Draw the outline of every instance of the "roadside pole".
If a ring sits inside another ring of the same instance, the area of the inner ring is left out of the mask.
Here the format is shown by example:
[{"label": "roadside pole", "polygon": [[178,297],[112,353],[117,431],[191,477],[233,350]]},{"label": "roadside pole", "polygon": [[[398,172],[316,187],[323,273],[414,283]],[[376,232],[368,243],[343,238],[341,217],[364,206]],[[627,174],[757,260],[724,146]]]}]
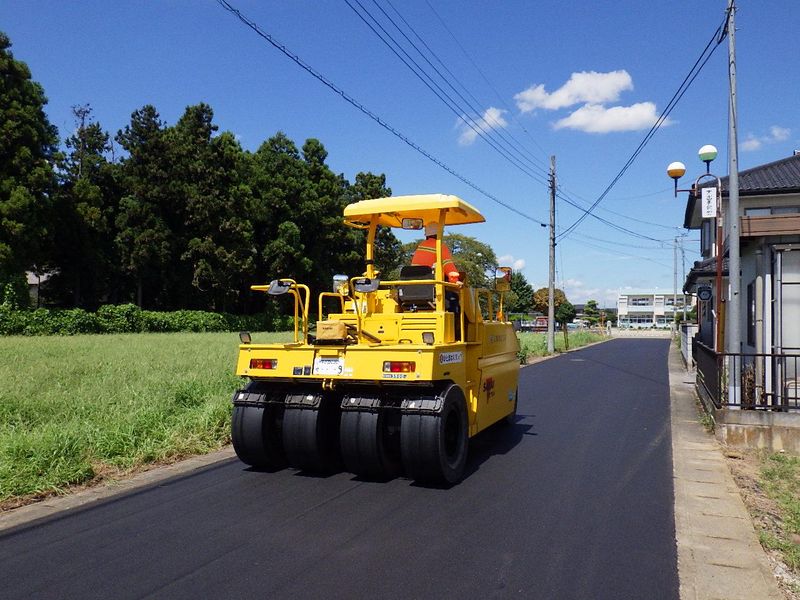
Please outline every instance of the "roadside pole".
[{"label": "roadside pole", "polygon": [[549,275],[548,308],[547,349],[548,354],[552,354],[555,350],[555,320],[554,297],[555,275],[555,196],[556,190],[555,167],[555,157],[554,155],[550,157],[550,232],[549,255]]}]

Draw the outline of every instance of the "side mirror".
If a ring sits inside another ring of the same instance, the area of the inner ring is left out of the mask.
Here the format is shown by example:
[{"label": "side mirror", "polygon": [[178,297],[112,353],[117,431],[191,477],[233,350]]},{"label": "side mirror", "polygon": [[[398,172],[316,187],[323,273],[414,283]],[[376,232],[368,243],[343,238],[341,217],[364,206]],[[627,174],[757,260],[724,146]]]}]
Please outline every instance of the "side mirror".
[{"label": "side mirror", "polygon": [[509,267],[499,267],[495,274],[495,290],[499,292],[505,292],[510,291],[511,287],[512,269]]},{"label": "side mirror", "polygon": [[355,291],[362,293],[366,293],[373,292],[377,290],[380,284],[380,278],[373,278],[361,277],[353,280],[353,284]]},{"label": "side mirror", "polygon": [[270,295],[281,295],[287,293],[291,287],[291,282],[283,280],[274,280],[270,282],[267,292]]},{"label": "side mirror", "polygon": [[421,230],[424,224],[423,219],[417,218],[402,218],[401,225],[402,229],[407,230]]}]

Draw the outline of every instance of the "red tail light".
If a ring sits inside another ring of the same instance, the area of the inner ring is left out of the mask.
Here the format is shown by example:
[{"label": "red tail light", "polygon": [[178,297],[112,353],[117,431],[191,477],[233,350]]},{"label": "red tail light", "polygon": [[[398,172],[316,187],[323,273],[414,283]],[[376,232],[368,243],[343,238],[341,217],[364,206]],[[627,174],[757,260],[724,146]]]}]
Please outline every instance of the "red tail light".
[{"label": "red tail light", "polygon": [[414,372],[415,370],[415,362],[411,361],[385,361],[383,364],[383,372],[401,373]]},{"label": "red tail light", "polygon": [[262,369],[273,370],[277,368],[277,359],[266,359],[254,358],[250,360],[250,369]]}]

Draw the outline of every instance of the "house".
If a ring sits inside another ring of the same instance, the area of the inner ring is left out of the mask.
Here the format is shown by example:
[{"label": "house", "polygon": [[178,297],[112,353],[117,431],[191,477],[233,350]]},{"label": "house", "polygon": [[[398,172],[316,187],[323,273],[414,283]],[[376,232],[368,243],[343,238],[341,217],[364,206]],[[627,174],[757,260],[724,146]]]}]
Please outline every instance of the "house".
[{"label": "house", "polygon": [[675,312],[682,313],[685,305],[689,308],[687,297],[682,292],[676,296],[672,293],[655,291],[626,291],[619,293],[617,301],[617,315],[618,319],[617,326],[624,329],[660,328],[667,329],[675,322]]},{"label": "house", "polygon": [[[729,277],[727,256],[728,238],[717,244],[717,232],[726,230],[725,218],[728,210],[728,176],[721,179],[722,193],[721,222],[717,224],[714,218],[701,218],[701,188],[713,185],[709,181],[690,193],[686,207],[684,227],[700,231],[702,260],[695,263],[685,282],[684,291],[710,297],[700,303],[698,312],[699,332],[695,338],[695,358],[698,368],[698,388],[709,396],[716,407],[767,408],[773,411],[787,411],[800,409],[800,241],[800,153],[796,152],[793,156],[739,172],[741,285],[741,310],[739,315],[728,315],[726,309]],[[741,347],[730,353],[724,353],[725,319],[739,318],[742,335]],[[735,374],[732,385],[730,375]]]}]

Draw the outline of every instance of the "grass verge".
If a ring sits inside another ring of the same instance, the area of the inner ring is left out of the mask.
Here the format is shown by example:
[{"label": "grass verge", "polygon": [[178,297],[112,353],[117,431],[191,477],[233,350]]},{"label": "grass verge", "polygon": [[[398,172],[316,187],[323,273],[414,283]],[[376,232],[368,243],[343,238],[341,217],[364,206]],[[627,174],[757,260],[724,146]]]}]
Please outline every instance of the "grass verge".
[{"label": "grass verge", "polygon": [[775,520],[775,527],[773,531],[767,532],[762,541],[767,547],[778,550],[782,554],[784,561],[794,574],[800,575],[800,458],[783,454],[773,454],[761,459],[761,483],[766,493],[777,505],[779,514]]},{"label": "grass verge", "polygon": [[[233,333],[178,333],[166,334],[81,335],[70,337],[0,337],[0,507],[9,507],[24,500],[62,492],[67,488],[155,462],[167,462],[220,448],[230,440],[230,395],[241,383],[233,373],[238,339]],[[255,343],[289,338],[287,334],[253,334]]]},{"label": "grass verge", "polygon": [[[520,344],[520,361],[524,364],[529,357],[542,357],[547,355],[547,342],[545,333],[540,333],[520,332],[518,336]],[[583,346],[606,339],[606,336],[596,333],[581,331],[569,332],[569,348],[571,349]],[[565,352],[565,340],[562,332],[557,332],[555,336],[555,348],[556,352]]]}]

